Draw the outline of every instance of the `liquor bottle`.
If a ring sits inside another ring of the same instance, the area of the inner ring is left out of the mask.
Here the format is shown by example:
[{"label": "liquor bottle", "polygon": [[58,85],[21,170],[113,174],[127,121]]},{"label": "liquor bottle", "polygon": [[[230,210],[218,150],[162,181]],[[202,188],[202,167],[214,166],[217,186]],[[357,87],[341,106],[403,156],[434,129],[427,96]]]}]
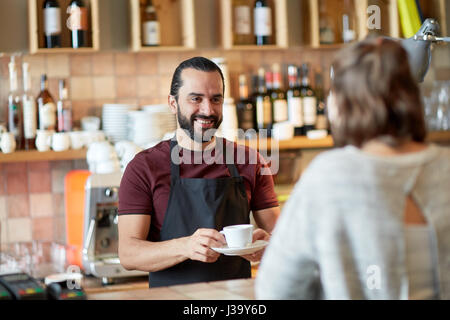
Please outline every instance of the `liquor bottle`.
[{"label": "liquor bottle", "polygon": [[[266,85],[265,76],[265,72],[264,68],[258,68],[258,91],[255,96],[256,116],[257,128],[260,130],[266,129],[267,130],[271,130],[272,126],[272,111],[271,96],[268,94]],[[270,131],[268,131],[268,136],[270,136]]]},{"label": "liquor bottle", "polygon": [[23,75],[23,82],[24,92],[22,97],[23,111],[23,125],[24,129],[25,149],[30,150],[36,149],[35,143],[37,126],[37,112],[35,99],[31,93],[31,78],[28,63],[22,63]]},{"label": "liquor bottle", "polygon": [[158,19],[157,13],[154,5],[153,4],[152,0],[147,0],[145,7],[143,16],[142,21],[142,26],[143,46],[160,46],[160,25]]},{"label": "liquor bottle", "polygon": [[21,98],[18,92],[18,85],[17,72],[14,55],[8,65],[9,66],[10,84],[10,90],[8,98],[8,108],[7,112],[8,126],[8,131],[14,134],[16,144],[16,148],[19,150],[24,149],[23,117],[22,108]]},{"label": "liquor bottle", "polygon": [[332,18],[327,12],[326,8],[327,4],[323,1],[319,1],[319,32],[320,44],[331,44],[335,43],[335,37],[334,24]]},{"label": "liquor bottle", "polygon": [[237,103],[237,110],[238,122],[239,128],[243,129],[244,131],[255,128],[255,110],[254,106],[249,98],[249,90],[247,81],[247,77],[243,74],[239,75],[239,100]]},{"label": "liquor bottle", "polygon": [[44,31],[44,36],[45,48],[52,48],[61,47],[61,17],[60,8],[57,0],[45,0],[43,4],[43,9]]},{"label": "liquor bottle", "polygon": [[323,78],[321,73],[320,71],[316,73],[315,78],[315,89],[317,100],[317,110],[316,129],[319,130],[327,130],[327,132],[329,128],[328,123],[328,119],[326,115],[325,106],[325,95],[323,83]]},{"label": "liquor bottle", "polygon": [[300,89],[300,78],[298,72],[298,67],[294,65],[288,65],[288,76],[289,88],[287,92],[287,96],[289,119],[290,123],[294,126],[295,130],[294,134],[297,136],[303,135],[304,133],[303,110],[302,105],[302,101]]},{"label": "liquor bottle", "polygon": [[288,121],[288,106],[286,96],[286,92],[282,88],[281,70],[279,65],[280,64],[276,63],[272,65],[273,83],[273,88],[271,94],[272,105],[273,115],[273,123],[276,123]]},{"label": "liquor bottle", "polygon": [[57,126],[57,108],[55,104],[54,100],[48,90],[48,82],[47,75],[41,75],[41,90],[37,99],[38,111],[38,120],[39,126],[37,127],[41,130],[55,130],[56,132]]},{"label": "liquor bottle", "polygon": [[82,0],[72,0],[67,8],[67,12],[69,15],[67,22],[67,26],[71,32],[71,44],[72,48],[87,47],[88,19],[88,13],[87,9]]},{"label": "liquor bottle", "polygon": [[301,68],[301,73],[302,81],[300,89],[300,92],[302,100],[304,128],[304,132],[306,135],[308,131],[315,129],[316,119],[316,110],[317,100],[314,92],[310,85],[309,78],[309,68],[308,64],[303,64]]},{"label": "liquor bottle", "polygon": [[269,5],[267,0],[256,0],[254,6],[254,25],[255,41],[256,45],[267,45],[272,44],[272,11]]},{"label": "liquor bottle", "polygon": [[70,132],[72,129],[72,108],[70,100],[68,100],[68,91],[65,80],[59,80],[59,98],[57,104],[57,132]]},{"label": "liquor bottle", "polygon": [[253,39],[251,23],[251,8],[246,0],[233,0],[233,12],[234,16],[233,31],[233,45],[248,45],[253,43]]},{"label": "liquor bottle", "polygon": [[342,25],[342,39],[344,43],[348,43],[353,41],[357,39],[357,29],[356,12],[353,4],[353,0],[344,0],[343,6]]}]

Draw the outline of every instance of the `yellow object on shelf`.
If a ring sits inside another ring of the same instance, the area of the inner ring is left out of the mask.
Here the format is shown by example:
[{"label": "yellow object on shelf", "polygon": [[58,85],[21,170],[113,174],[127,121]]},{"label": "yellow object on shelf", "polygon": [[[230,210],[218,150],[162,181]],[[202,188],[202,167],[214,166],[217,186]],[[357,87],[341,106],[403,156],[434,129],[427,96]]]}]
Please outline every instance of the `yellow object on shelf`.
[{"label": "yellow object on shelf", "polygon": [[421,26],[421,21],[419,11],[415,0],[397,0],[400,19],[403,34],[405,38],[409,38],[415,35]]}]

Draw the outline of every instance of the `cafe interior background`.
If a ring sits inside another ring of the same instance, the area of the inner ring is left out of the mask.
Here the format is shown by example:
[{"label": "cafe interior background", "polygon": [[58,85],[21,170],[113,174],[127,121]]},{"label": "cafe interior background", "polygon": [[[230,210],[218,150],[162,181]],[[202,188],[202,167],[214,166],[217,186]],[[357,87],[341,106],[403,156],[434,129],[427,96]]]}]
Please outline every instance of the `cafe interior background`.
[{"label": "cafe interior background", "polygon": [[[144,46],[141,36],[143,17],[139,0],[83,0],[89,10],[87,47],[73,49],[68,35],[62,35],[62,48],[45,48],[41,7],[44,0],[0,0],[0,122],[6,123],[10,85],[10,64],[13,55],[17,66],[19,88],[22,89],[22,63],[28,63],[31,77],[31,95],[36,98],[40,92],[41,75],[47,74],[50,93],[56,102],[59,90],[59,80],[64,79],[68,90],[68,102],[71,106],[73,130],[89,130],[87,120],[92,116],[101,119],[101,129],[105,129],[105,116],[112,117],[111,103],[155,110],[166,103],[173,71],[182,60],[195,56],[203,56],[216,59],[227,71],[229,88],[226,96],[235,100],[227,108],[236,115],[236,105],[240,102],[239,75],[246,75],[250,94],[252,90],[251,75],[256,75],[261,67],[270,70],[274,64],[279,64],[282,74],[282,89],[288,90],[287,66],[308,64],[310,85],[315,90],[318,86],[318,73],[323,80],[323,91],[326,95],[330,80],[330,67],[334,53],[345,45],[342,40],[341,19],[345,13],[355,22],[353,38],[362,40],[368,32],[366,25],[368,5],[375,4],[380,8],[381,29],[369,31],[400,39],[404,37],[400,10],[395,1],[299,0],[282,0],[268,1],[273,11],[273,32],[272,43],[263,45],[241,42],[235,35],[233,8],[239,3],[253,6],[255,1],[209,0],[195,0],[153,1],[156,7],[162,35],[160,45],[155,47]],[[68,244],[68,217],[69,205],[67,175],[75,170],[91,170],[87,160],[88,146],[78,149],[70,148],[64,151],[16,150],[10,153],[0,153],[0,216],[2,249],[13,252],[18,244],[40,243],[65,248]],[[446,44],[433,44],[431,65],[424,81],[420,86],[429,107],[427,122],[435,125],[429,140],[443,144],[450,144],[450,109],[448,98],[450,74],[450,46]],[[280,170],[275,179],[278,196],[281,204],[285,202],[293,186],[314,156],[332,147],[330,136],[314,140],[300,137],[280,141]],[[423,16],[437,19],[441,27],[441,36],[448,36],[450,23],[450,1],[446,0],[420,1]],[[151,144],[162,137],[153,135],[141,136],[135,131],[133,136],[128,132],[128,139],[144,139],[141,148]],[[165,122],[158,123],[149,113],[144,119],[159,134],[163,133]],[[447,100],[438,107],[433,98],[446,90]],[[126,118],[142,126],[135,118],[143,113],[137,113]],[[63,12],[70,1],[59,0]],[[119,118],[129,110],[118,107]],[[448,121],[438,126],[435,121],[446,117]],[[108,137],[114,142],[123,137]]]}]

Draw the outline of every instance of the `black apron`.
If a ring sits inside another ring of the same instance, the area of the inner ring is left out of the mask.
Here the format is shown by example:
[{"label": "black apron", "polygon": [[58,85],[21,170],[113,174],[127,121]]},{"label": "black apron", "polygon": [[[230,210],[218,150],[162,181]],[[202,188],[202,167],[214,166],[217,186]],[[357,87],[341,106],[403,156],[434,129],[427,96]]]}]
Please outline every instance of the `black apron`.
[{"label": "black apron", "polygon": [[[171,188],[168,205],[160,234],[160,241],[164,241],[182,237],[191,236],[198,228],[205,228],[221,230],[226,226],[237,224],[249,224],[249,210],[245,186],[243,180],[234,164],[227,164],[231,177],[213,179],[191,178],[180,178],[180,166],[171,162]],[[250,262],[238,256],[229,256],[221,255],[215,263],[206,263],[188,259],[183,262],[161,271],[149,273],[149,284],[150,288],[191,283],[234,279],[251,277],[251,271]],[[179,148],[175,139],[171,143],[171,154],[175,147]],[[224,159],[226,159],[225,139],[215,143],[223,143],[224,149]]]}]

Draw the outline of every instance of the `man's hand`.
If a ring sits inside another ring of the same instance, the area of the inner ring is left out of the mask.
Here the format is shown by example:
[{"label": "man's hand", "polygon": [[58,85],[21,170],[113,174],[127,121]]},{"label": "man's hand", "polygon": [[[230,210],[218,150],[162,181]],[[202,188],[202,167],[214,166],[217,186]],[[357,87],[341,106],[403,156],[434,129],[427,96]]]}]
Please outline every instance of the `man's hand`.
[{"label": "man's hand", "polygon": [[186,247],[186,251],[189,259],[209,263],[216,262],[220,255],[221,254],[211,249],[211,247],[221,247],[226,244],[225,238],[221,233],[214,229],[198,229],[194,234],[187,238]]},{"label": "man's hand", "polygon": [[[256,229],[253,233],[253,237],[252,242],[254,242],[258,240],[262,240],[269,241],[270,237],[269,233],[262,229]],[[254,253],[246,255],[241,256],[251,262],[256,262],[260,261],[264,253],[265,248]]]}]

